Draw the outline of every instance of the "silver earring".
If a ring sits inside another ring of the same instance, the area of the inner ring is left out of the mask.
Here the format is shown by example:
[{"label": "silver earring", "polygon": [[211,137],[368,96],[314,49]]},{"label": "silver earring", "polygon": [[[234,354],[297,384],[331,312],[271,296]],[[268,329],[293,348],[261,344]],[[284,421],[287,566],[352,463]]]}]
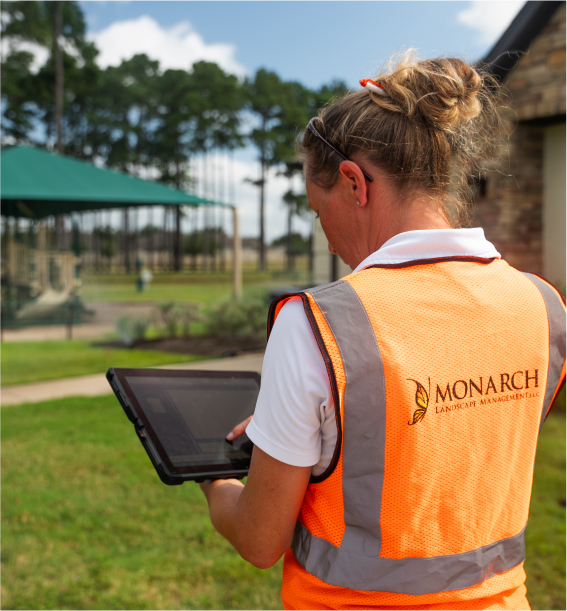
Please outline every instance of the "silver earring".
[{"label": "silver earring", "polygon": [[360,205],[360,201],[358,199],[356,202],[357,205]]}]

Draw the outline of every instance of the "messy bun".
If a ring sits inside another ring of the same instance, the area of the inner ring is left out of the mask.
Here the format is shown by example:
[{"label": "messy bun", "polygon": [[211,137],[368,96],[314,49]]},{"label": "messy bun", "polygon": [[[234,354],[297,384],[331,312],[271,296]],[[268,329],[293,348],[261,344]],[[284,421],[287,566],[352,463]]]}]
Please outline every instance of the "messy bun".
[{"label": "messy bun", "polygon": [[[382,87],[379,92],[369,88],[348,93],[321,111],[316,127],[323,136],[348,156],[360,152],[396,182],[400,191],[417,190],[428,193],[441,207],[452,226],[459,226],[467,217],[467,204],[470,198],[470,184],[482,175],[486,160],[495,156],[500,135],[501,120],[497,104],[498,86],[491,76],[459,59],[443,58],[419,61],[414,50],[393,58],[374,80]],[[307,158],[310,179],[325,188],[331,188],[336,181],[341,158],[307,130],[301,145]]]},{"label": "messy bun", "polygon": [[394,112],[402,112],[410,117],[420,117],[429,122],[435,127],[442,130],[450,130],[465,122],[477,117],[482,112],[482,104],[479,95],[483,82],[482,76],[473,68],[459,59],[443,58],[412,63],[412,55],[406,55],[390,74],[379,77],[378,81],[382,84],[388,96],[379,96],[371,92],[372,100],[381,107]]}]

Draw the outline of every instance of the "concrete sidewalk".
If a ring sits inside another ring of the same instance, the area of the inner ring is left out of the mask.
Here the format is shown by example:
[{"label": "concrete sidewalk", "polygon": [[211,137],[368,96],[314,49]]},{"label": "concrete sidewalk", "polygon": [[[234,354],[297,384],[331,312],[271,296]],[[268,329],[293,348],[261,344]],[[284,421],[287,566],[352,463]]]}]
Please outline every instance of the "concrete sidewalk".
[{"label": "concrete sidewalk", "polygon": [[[1,388],[1,403],[2,407],[27,403],[31,403],[73,396],[95,396],[111,394],[112,391],[104,374],[90,375],[35,383],[6,386]],[[264,353],[257,353],[235,357],[162,366],[158,369],[195,370],[250,371],[261,372]]]}]

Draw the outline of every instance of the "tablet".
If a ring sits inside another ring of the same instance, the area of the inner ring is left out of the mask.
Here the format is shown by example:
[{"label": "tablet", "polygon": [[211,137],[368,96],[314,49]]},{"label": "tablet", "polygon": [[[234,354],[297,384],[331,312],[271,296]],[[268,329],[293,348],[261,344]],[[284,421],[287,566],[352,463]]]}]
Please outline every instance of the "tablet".
[{"label": "tablet", "polygon": [[233,442],[226,441],[226,435],[238,424],[253,414],[260,387],[260,375],[255,372],[240,372],[112,368],[107,371],[107,378],[127,416],[134,425],[136,432],[161,480],[168,485],[176,485],[188,480],[197,481],[232,477],[241,478],[248,474],[253,444],[245,434]]}]

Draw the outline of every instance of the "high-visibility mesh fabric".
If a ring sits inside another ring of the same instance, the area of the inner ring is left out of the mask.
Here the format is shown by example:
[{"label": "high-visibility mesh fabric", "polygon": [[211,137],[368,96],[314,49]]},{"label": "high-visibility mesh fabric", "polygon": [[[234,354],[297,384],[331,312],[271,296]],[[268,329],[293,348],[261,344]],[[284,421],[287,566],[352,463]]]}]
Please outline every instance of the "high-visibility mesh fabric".
[{"label": "high-visibility mesh fabric", "polygon": [[[310,484],[307,489],[298,519],[313,535],[326,539],[338,547],[341,542],[345,528],[344,517],[344,508],[342,492],[342,451],[337,466],[331,475],[323,481],[317,484]],[[343,422],[344,392],[346,381],[341,356],[325,318],[311,295],[308,295],[311,309],[333,365],[339,394],[341,426]]]},{"label": "high-visibility mesh fabric", "polygon": [[[343,278],[356,290],[368,314],[383,358],[387,398],[385,469],[381,511],[382,558],[429,557],[467,552],[519,533],[527,521],[534,457],[546,383],[549,351],[547,315],[541,294],[531,281],[499,259],[489,264],[459,261],[420,265],[398,269],[371,268]],[[364,592],[331,586],[303,570],[290,551],[286,554],[282,595],[286,608],[341,608],[530,609],[525,596],[523,564],[471,588],[419,596],[380,592]],[[299,518],[312,534],[339,546],[344,532],[341,457],[333,474],[323,482],[309,485]],[[343,418],[345,378],[340,353],[328,326],[311,295],[308,301],[335,370]],[[418,392],[422,407],[426,397],[426,413],[416,420]]]},{"label": "high-visibility mesh fabric", "polygon": [[[541,293],[531,281],[500,259],[488,265],[465,262],[450,262],[396,269],[369,269],[347,277],[368,312],[382,355],[386,381],[387,412],[385,466],[381,516],[382,558],[425,557],[462,553],[520,533],[527,523],[534,459],[545,391],[549,350],[547,314]],[[419,382],[428,394],[427,412],[419,423],[408,425],[419,406],[415,401]]]},{"label": "high-visibility mesh fabric", "polygon": [[288,550],[285,555],[282,588],[282,599],[285,609],[418,609],[453,610],[508,609],[519,610],[530,609],[526,596],[525,577],[523,563],[508,572],[491,578],[479,585],[467,589],[417,596],[385,592],[360,591],[328,585],[304,570],[295,559],[292,552]]}]

